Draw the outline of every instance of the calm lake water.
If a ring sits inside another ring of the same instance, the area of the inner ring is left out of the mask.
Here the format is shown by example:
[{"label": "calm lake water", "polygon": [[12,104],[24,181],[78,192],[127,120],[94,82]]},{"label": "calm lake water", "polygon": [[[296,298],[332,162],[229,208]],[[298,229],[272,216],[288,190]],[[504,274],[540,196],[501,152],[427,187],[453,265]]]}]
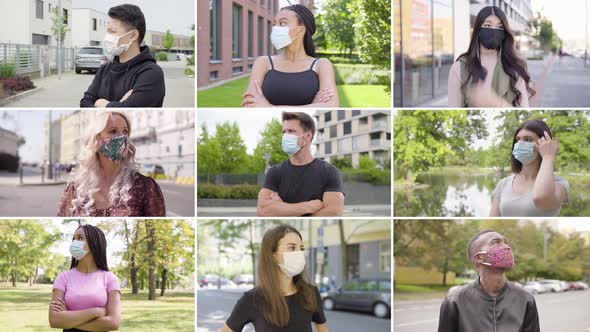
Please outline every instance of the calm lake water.
[{"label": "calm lake water", "polygon": [[[409,190],[394,190],[394,216],[428,216],[433,217],[456,216],[488,217],[491,205],[491,195],[498,181],[502,178],[500,174],[472,175],[444,174],[426,174],[418,177],[417,182],[427,184],[429,187]],[[590,216],[590,189],[582,187],[578,187],[576,183],[569,182],[571,189],[568,202],[561,208],[561,216]]]}]

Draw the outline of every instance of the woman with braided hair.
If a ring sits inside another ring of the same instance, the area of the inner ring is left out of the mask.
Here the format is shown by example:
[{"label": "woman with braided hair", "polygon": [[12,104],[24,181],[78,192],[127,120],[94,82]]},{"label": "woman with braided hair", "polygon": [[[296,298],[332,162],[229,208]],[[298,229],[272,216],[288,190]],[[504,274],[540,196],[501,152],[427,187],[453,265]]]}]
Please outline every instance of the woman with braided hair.
[{"label": "woman with braided hair", "polygon": [[247,89],[243,96],[242,107],[298,106],[303,107],[339,107],[333,64],[327,59],[317,59],[314,42],[312,37],[316,30],[315,19],[312,12],[306,7],[298,3],[281,9],[276,15],[270,39],[278,54],[258,57],[253,64]]}]

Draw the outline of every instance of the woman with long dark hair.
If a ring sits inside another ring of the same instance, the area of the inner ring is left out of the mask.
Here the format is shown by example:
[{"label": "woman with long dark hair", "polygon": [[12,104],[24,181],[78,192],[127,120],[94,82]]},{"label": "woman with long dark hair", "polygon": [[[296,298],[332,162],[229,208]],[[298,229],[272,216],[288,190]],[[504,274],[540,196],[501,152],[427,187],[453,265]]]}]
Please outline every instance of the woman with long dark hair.
[{"label": "woman with long dark hair", "polygon": [[338,107],[339,103],[334,70],[332,63],[327,59],[317,59],[313,35],[316,30],[316,23],[313,13],[306,7],[299,4],[284,7],[277,13],[270,37],[270,39],[278,54],[258,57],[253,64],[247,89],[243,96],[242,107],[298,106],[321,107]]},{"label": "woman with long dark hair", "polygon": [[61,273],[54,281],[52,297],[49,309],[49,323],[52,328],[61,328],[65,332],[90,331],[110,331],[119,329],[120,319],[120,295],[119,280],[108,268],[106,249],[107,245],[104,233],[97,227],[90,225],[81,225],[75,232],[69,249],[72,257],[70,270]]},{"label": "woman with long dark hair", "polygon": [[306,280],[304,247],[301,234],[293,227],[286,225],[280,225],[269,230],[265,233],[262,240],[258,259],[257,284],[255,288],[247,292],[239,299],[221,332],[240,332],[246,324],[253,323],[256,332],[312,332],[312,321],[318,332],[327,332],[328,328],[322,306],[319,291]]},{"label": "woman with long dark hair", "polygon": [[518,127],[513,137],[511,166],[513,174],[499,181],[492,195],[492,206],[490,212],[490,217],[530,217],[559,216],[561,205],[568,200],[569,184],[564,178],[554,175],[554,166],[556,157],[559,152],[560,143],[558,138],[553,138],[551,131],[544,121],[536,119],[526,121]]},{"label": "woman with long dark hair", "polygon": [[475,20],[469,48],[465,53],[461,54],[451,68],[448,81],[448,107],[528,107],[530,98],[536,93],[531,87],[531,80],[527,67],[526,61],[519,57],[515,48],[515,42],[514,35],[509,26],[508,20],[505,14],[498,6],[487,6],[480,10]]}]

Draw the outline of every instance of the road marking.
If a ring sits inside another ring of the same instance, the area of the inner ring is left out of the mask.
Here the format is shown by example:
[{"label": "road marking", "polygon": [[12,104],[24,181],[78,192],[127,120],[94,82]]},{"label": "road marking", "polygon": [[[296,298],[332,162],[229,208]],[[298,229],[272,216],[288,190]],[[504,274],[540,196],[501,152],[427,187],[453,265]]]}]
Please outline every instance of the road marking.
[{"label": "road marking", "polygon": [[407,323],[396,324],[395,326],[396,328],[401,327],[413,326],[417,325],[433,323],[434,322],[438,322],[438,318],[436,319],[424,320],[411,322]]}]

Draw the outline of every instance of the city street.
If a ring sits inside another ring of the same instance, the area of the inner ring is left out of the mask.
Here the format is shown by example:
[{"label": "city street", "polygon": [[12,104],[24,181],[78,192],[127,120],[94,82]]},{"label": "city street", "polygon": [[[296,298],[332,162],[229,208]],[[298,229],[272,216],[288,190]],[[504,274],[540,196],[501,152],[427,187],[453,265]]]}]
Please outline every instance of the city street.
[{"label": "city street", "polygon": [[[220,330],[236,302],[245,290],[241,288],[224,290],[212,289],[203,289],[197,290],[197,317],[198,323],[197,328],[197,332],[216,332]],[[391,329],[391,320],[377,318],[369,314],[344,311],[325,311],[330,331],[351,332],[367,331],[376,332],[385,331],[389,332]],[[244,328],[243,332],[254,332],[253,326],[251,324]]]},{"label": "city street", "polygon": [[[544,294],[535,296],[540,319],[541,331],[548,332],[560,332],[564,331],[581,332],[590,331],[590,315],[588,309],[588,303],[590,303],[590,291],[572,291],[560,293]],[[398,301],[394,302],[394,315],[395,319],[394,330],[397,332],[403,332],[407,331],[416,332],[429,332],[436,331],[438,324],[440,305],[443,299],[434,299],[430,300],[410,301]],[[480,319],[475,316],[474,319]]]},{"label": "city street", "polygon": [[[4,106],[13,108],[22,107],[79,107],[80,100],[94,78],[94,74],[85,71],[81,74],[77,74],[73,71],[67,71],[60,80],[57,75],[53,75],[43,78],[35,79],[34,84],[41,89],[33,93]],[[195,92],[194,83],[194,78],[188,77],[184,74],[185,65],[183,61],[176,61],[174,62],[158,62],[164,72],[166,91],[163,107],[194,107]]]},{"label": "city street", "polygon": [[[345,202],[343,216],[348,217],[391,217],[391,206],[389,205],[376,204],[372,205],[367,204],[365,205],[346,205]],[[199,217],[236,217],[240,216],[244,217],[256,215],[256,206],[248,207],[250,206],[242,207],[206,207],[198,206],[197,211]]]},{"label": "city street", "polygon": [[539,102],[531,106],[542,107],[588,107],[590,104],[590,94],[588,94],[590,87],[590,82],[587,77],[590,77],[590,66],[584,66],[584,60],[582,59],[570,56],[565,56],[560,59],[557,57],[549,68],[545,77],[538,78],[539,81],[535,87],[540,98]]},{"label": "city street", "polygon": [[[0,173],[0,216],[18,217],[22,216],[33,217],[51,217],[56,215],[59,200],[66,183],[62,180],[54,184],[48,180],[42,186],[40,173],[36,170],[26,169],[24,175],[24,180],[25,186],[18,185],[19,181],[18,174],[8,173]],[[167,212],[167,216],[174,217],[178,216],[185,217],[194,217],[194,186],[190,185],[178,185],[172,182],[160,181],[159,183],[165,199]]]}]

